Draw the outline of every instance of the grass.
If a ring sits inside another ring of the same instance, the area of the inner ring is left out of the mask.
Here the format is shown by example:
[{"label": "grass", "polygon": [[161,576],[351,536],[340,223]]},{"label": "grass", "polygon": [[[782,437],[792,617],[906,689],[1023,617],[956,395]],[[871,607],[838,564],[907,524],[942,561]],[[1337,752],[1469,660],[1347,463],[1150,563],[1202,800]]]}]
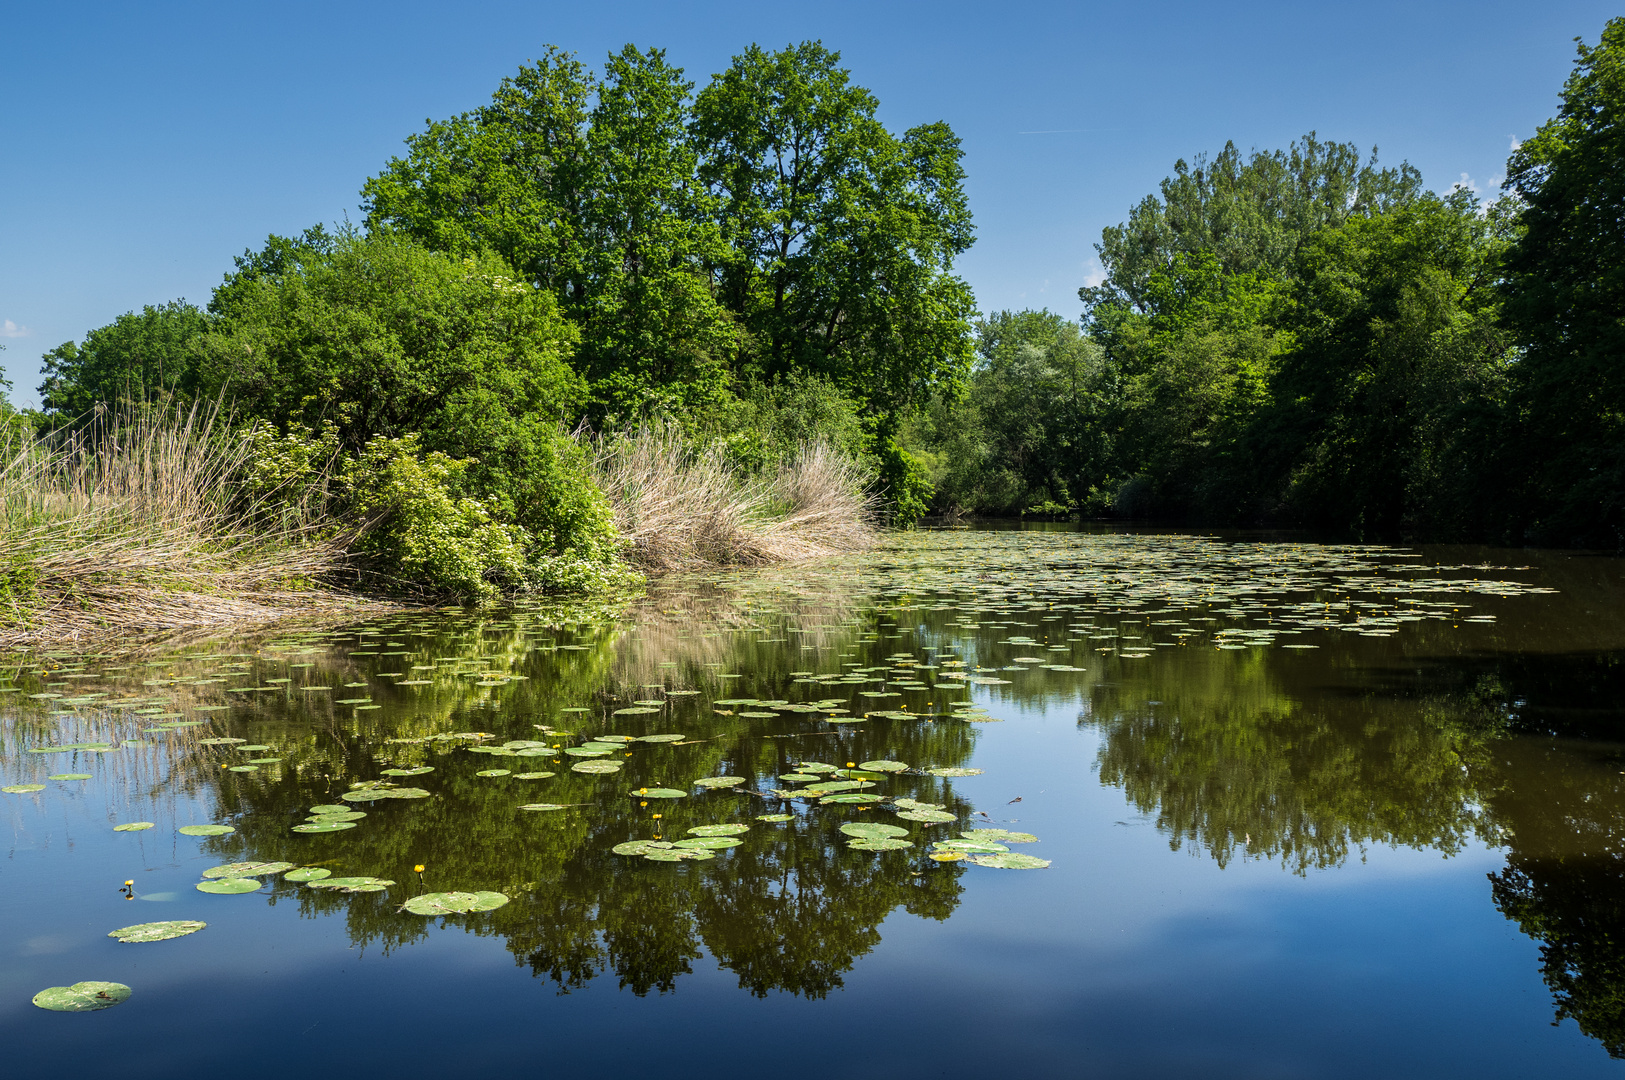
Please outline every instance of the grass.
[{"label": "grass", "polygon": [[303,514],[268,514],[265,505],[241,495],[248,440],[227,431],[218,410],[195,409],[184,413],[157,410],[125,415],[105,411],[78,429],[45,437],[14,435],[0,446],[0,647],[75,640],[110,632],[126,634],[260,622],[359,604],[315,584],[343,570],[344,548]]},{"label": "grass", "polygon": [[741,477],[717,449],[693,449],[673,427],[650,426],[627,435],[599,440],[596,446],[595,477],[614,507],[616,524],[635,563],[656,573],[728,565],[755,565],[853,552],[870,546],[876,538],[875,501],[866,489],[870,479],[858,466],[822,442],[809,443],[758,478]]}]

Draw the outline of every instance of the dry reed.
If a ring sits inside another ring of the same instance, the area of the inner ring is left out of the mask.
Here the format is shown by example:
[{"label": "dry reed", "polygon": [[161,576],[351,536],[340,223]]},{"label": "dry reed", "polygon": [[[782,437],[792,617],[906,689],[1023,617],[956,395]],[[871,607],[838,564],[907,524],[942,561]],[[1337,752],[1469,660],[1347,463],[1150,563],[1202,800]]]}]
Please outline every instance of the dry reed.
[{"label": "dry reed", "polygon": [[642,567],[659,572],[729,565],[752,565],[810,558],[861,550],[874,542],[877,532],[872,522],[876,502],[866,490],[867,477],[860,468],[824,443],[809,443],[761,478],[740,478],[717,448],[695,450],[671,427],[644,427],[632,435],[599,440],[595,456],[596,479],[613,506],[618,529],[628,545],[630,558]]},{"label": "dry reed", "polygon": [[249,441],[226,431],[217,410],[195,408],[188,412],[152,410],[130,415],[103,413],[85,426],[44,438],[20,437],[0,446],[0,646],[33,645],[106,633],[151,632],[266,621],[357,603],[313,585],[343,566],[344,549],[297,507],[268,514],[267,504],[244,496],[240,481],[248,461]]}]

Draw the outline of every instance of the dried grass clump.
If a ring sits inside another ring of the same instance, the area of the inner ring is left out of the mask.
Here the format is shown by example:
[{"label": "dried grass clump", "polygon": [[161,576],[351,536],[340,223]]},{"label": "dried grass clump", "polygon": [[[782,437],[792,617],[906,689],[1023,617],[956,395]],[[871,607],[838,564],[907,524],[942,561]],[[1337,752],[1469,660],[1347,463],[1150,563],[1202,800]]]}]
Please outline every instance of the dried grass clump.
[{"label": "dried grass clump", "polygon": [[767,475],[752,480],[738,476],[717,448],[695,450],[671,427],[644,427],[633,434],[599,441],[595,458],[596,479],[613,506],[618,530],[629,545],[630,559],[644,568],[658,572],[730,565],[755,565],[859,551],[873,543],[877,533],[872,521],[876,502],[866,490],[868,479],[863,470],[824,443],[807,443]]},{"label": "dried grass clump", "polygon": [[225,431],[216,410],[168,411],[159,408],[128,416],[104,412],[84,427],[43,438],[16,435],[0,446],[0,646],[69,641],[107,632],[145,632],[266,621],[356,601],[328,593],[312,584],[343,566],[344,550],[311,516],[281,504],[276,511],[242,495],[239,482],[248,461],[248,440]]}]

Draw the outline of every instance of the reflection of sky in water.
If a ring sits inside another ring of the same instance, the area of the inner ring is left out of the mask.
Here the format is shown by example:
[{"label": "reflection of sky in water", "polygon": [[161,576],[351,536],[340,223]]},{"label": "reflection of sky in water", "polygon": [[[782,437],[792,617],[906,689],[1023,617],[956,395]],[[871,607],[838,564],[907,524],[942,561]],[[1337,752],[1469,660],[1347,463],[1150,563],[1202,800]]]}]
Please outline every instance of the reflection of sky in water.
[{"label": "reflection of sky in water", "polygon": [[[284,829],[316,798],[265,775],[250,778],[253,812],[276,829],[245,827],[217,857],[172,825],[216,819],[215,776],[151,766],[129,770],[141,793],[129,801],[106,757],[81,768],[98,779],[0,803],[12,838],[0,870],[0,1032],[18,1069],[113,1066],[131,1077],[219,1068],[255,1077],[307,1066],[465,1072],[512,1067],[600,1074],[623,1068],[691,1076],[804,1053],[833,1075],[1589,1076],[1618,1070],[1570,1021],[1555,1029],[1537,945],[1492,904],[1486,876],[1505,866],[1508,849],[1618,858],[1619,772],[1600,749],[1533,736],[1494,708],[1512,701],[1544,724],[1586,680],[1583,644],[1599,655],[1621,644],[1617,563],[1578,571],[1566,560],[1543,570],[1561,594],[1473,600],[1500,617],[1494,626],[1412,625],[1389,638],[1321,631],[1315,651],[1189,649],[1127,661],[1075,647],[1080,673],[1005,672],[972,694],[999,722],[974,727],[973,777],[952,781],[970,821],[1037,833],[1042,843],[1015,849],[1054,861],[1046,872],[928,867],[900,858],[854,888],[905,887],[912,872],[957,874],[960,887],[942,920],[911,916],[894,902],[880,926],[828,951],[851,960],[827,998],[747,993],[702,945],[667,993],[627,994],[613,969],[564,994],[496,937],[457,929],[496,921],[401,919],[416,938],[388,952],[346,920],[347,896],[313,919],[291,896],[205,896],[192,889],[202,869],[236,858],[291,858]],[[838,669],[839,653],[713,632],[686,606],[680,616],[646,612],[643,631],[573,655],[627,701],[661,678],[660,663],[723,663],[756,680],[722,682],[709,696],[820,698],[834,691],[792,683],[789,671]],[[358,732],[403,722],[385,689],[366,722],[280,716],[251,729],[259,742],[292,747],[313,722],[339,750],[311,743],[313,759],[365,779],[385,767]],[[884,637],[863,646],[864,667],[933,642],[990,667],[1034,651],[1006,637],[1045,634],[1023,626],[956,632],[960,611],[914,612],[914,641]],[[583,894],[640,888],[641,861],[591,854],[625,836],[618,807],[595,816],[574,881]],[[468,832],[438,838],[446,846],[482,844],[485,789],[459,779],[479,768],[528,760],[456,753],[433,758],[436,772],[408,780],[470,800]],[[27,1005],[35,989],[82,979],[118,979],[136,988],[130,1003],[91,1017],[47,1015]],[[378,868],[347,862],[341,874],[383,873],[419,855],[389,847],[406,806],[371,813],[345,841]],[[1580,842],[1539,819],[1526,792],[1558,780],[1597,836]],[[101,936],[114,927],[157,918],[207,918],[208,930],[177,941],[123,946]],[[742,895],[732,947],[771,950],[787,915]],[[468,706],[480,697],[463,689],[439,730],[479,729],[525,739],[523,719]],[[835,737],[881,757],[898,752],[874,720]],[[847,618],[830,578],[801,570],[799,592]],[[710,863],[652,868],[676,883],[736,866],[729,854]],[[833,932],[858,904],[834,885],[819,916]],[[1416,839],[1443,829],[1461,845],[1450,858]],[[125,902],[115,890],[128,877],[142,897],[175,893],[174,901]],[[160,824],[144,834],[112,834],[111,824],[140,817]],[[656,924],[634,951],[676,947]],[[549,691],[537,679],[512,688],[540,703]],[[1590,628],[1576,629],[1575,594],[1584,589]],[[780,717],[761,731],[814,723]],[[533,814],[524,829],[559,828]],[[543,780],[523,800],[550,798]]]}]

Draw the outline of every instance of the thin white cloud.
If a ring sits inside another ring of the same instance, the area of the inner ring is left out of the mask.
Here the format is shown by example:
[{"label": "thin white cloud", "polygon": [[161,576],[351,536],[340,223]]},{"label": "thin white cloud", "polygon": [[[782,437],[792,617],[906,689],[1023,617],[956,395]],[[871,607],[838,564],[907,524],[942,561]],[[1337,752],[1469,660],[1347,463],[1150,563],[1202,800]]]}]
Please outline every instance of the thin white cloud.
[{"label": "thin white cloud", "polygon": [[9,319],[5,319],[0,324],[0,338],[14,339],[30,336],[32,332],[30,328],[20,325]]},{"label": "thin white cloud", "polygon": [[1106,272],[1097,264],[1085,269],[1084,280],[1085,287],[1094,288],[1103,284],[1106,279]]},{"label": "thin white cloud", "polygon": [[1509,136],[1509,151],[1517,151],[1521,146],[1521,141],[1514,133]]}]

